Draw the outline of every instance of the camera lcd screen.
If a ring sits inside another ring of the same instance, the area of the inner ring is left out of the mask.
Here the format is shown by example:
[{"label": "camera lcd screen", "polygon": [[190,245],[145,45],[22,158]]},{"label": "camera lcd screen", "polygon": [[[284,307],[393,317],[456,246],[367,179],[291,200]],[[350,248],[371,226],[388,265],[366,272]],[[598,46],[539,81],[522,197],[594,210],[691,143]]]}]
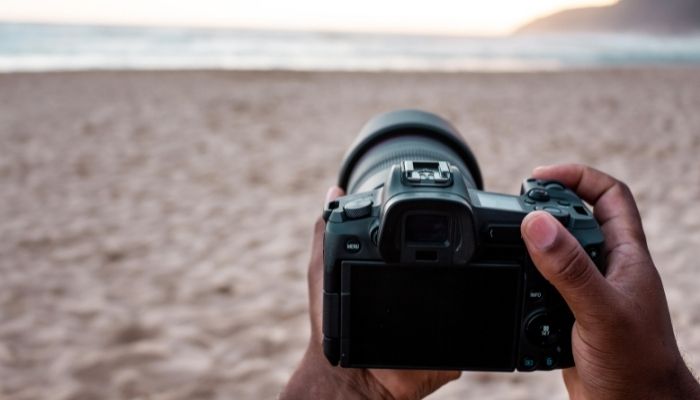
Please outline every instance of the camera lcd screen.
[{"label": "camera lcd screen", "polygon": [[478,199],[482,206],[488,208],[499,209],[513,211],[524,211],[516,197],[512,196],[505,195],[493,193],[483,192],[477,192]]},{"label": "camera lcd screen", "polygon": [[408,215],[405,220],[405,237],[407,242],[430,243],[441,243],[448,240],[449,230],[449,222],[448,217],[443,215],[418,214]]},{"label": "camera lcd screen", "polygon": [[343,265],[343,276],[350,278],[349,296],[344,293],[343,301],[349,301],[350,317],[342,320],[350,325],[343,328],[349,359],[351,365],[363,367],[380,366],[410,366],[418,368],[449,368],[511,371],[515,365],[516,320],[519,315],[517,305],[520,271],[518,266],[499,265],[452,267],[421,267],[390,265],[374,263],[347,263]]}]

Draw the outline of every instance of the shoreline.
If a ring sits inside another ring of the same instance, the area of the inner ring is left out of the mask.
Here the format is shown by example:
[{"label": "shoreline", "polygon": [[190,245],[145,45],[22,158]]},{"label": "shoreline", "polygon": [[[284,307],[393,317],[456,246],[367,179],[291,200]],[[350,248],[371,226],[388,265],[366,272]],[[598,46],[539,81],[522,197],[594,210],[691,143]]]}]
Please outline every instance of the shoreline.
[{"label": "shoreline", "polygon": [[416,69],[312,69],[274,68],[265,69],[211,68],[116,68],[56,69],[18,70],[4,71],[0,68],[0,76],[15,75],[28,75],[45,74],[49,75],[64,74],[127,73],[195,73],[220,74],[220,73],[247,74],[255,73],[268,74],[288,73],[293,74],[365,74],[369,75],[384,74],[396,74],[403,75],[407,74],[428,75],[523,75],[538,74],[597,73],[654,71],[658,72],[669,71],[693,71],[700,70],[700,64],[688,63],[658,64],[641,64],[570,67],[552,67],[552,69],[487,69],[467,69],[445,70]]}]

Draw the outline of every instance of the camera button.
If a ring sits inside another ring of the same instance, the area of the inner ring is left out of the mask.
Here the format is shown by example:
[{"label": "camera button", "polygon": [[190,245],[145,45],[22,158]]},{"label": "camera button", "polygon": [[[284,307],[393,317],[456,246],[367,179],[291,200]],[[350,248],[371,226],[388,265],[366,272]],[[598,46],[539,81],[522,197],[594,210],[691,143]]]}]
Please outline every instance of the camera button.
[{"label": "camera button", "polygon": [[552,369],[556,367],[557,363],[557,359],[555,355],[551,354],[546,354],[542,359],[542,367],[548,369]]},{"label": "camera button", "polygon": [[526,327],[526,334],[529,341],[536,345],[545,346],[550,346],[556,342],[558,334],[558,328],[550,318],[544,313],[540,313],[531,318]]},{"label": "camera button", "polygon": [[546,190],[539,188],[532,188],[527,194],[528,197],[533,200],[538,201],[548,201],[550,197],[548,192]]},{"label": "camera button", "polygon": [[565,189],[563,185],[557,182],[549,182],[545,184],[546,189],[551,190],[560,190],[560,191]]},{"label": "camera button", "polygon": [[599,252],[598,248],[595,246],[588,246],[585,250],[589,256],[593,261],[597,261],[597,259],[600,253]]},{"label": "camera button", "polygon": [[540,288],[532,288],[528,290],[527,295],[527,300],[531,302],[536,303],[543,302],[544,300],[544,291]]},{"label": "camera button", "polygon": [[350,238],[346,240],[345,245],[345,250],[349,253],[355,253],[359,252],[361,248],[361,244],[358,238]]},{"label": "camera button", "polygon": [[530,371],[534,370],[537,366],[537,362],[536,362],[535,358],[528,355],[526,355],[522,357],[519,369],[523,371]]},{"label": "camera button", "polygon": [[555,206],[539,206],[535,208],[538,209],[548,212],[554,216],[561,216],[568,213],[565,212],[561,209]]},{"label": "camera button", "polygon": [[570,214],[564,210],[558,207],[554,206],[536,206],[535,209],[544,211],[555,217],[558,220],[564,225],[568,224],[570,218]]}]

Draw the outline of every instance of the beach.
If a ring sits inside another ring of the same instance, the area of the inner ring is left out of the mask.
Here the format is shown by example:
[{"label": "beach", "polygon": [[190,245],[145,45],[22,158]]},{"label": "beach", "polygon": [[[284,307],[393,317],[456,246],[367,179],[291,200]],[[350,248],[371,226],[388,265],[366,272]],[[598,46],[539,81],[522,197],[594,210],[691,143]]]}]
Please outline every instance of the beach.
[{"label": "beach", "polygon": [[[363,124],[376,113],[401,108],[420,108],[440,114],[456,125],[477,157],[487,190],[517,194],[521,182],[538,165],[563,162],[590,164],[627,182],[637,199],[651,252],[662,277],[680,349],[693,370],[700,370],[700,210],[700,68],[647,68],[509,73],[167,71],[115,71],[0,74],[0,398],[16,400],[45,399],[275,399],[301,357],[309,339],[306,275],[313,221],[320,215],[324,193],[335,181],[342,156]],[[559,372],[515,373],[464,372],[463,377],[432,394],[429,399],[564,399],[567,395]]]}]

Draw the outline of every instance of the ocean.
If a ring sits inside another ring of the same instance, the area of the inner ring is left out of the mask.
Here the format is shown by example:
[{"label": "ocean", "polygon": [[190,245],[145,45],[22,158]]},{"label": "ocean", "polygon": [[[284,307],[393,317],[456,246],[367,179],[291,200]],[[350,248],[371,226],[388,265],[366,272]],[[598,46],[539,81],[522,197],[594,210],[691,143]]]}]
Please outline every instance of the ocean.
[{"label": "ocean", "polygon": [[685,36],[655,36],[636,34],[561,34],[491,37],[438,36],[385,34],[189,28],[133,27],[0,23],[0,72],[111,69],[253,69],[394,71],[400,70],[457,71],[525,71],[653,65],[683,65],[700,64],[700,34]]}]

